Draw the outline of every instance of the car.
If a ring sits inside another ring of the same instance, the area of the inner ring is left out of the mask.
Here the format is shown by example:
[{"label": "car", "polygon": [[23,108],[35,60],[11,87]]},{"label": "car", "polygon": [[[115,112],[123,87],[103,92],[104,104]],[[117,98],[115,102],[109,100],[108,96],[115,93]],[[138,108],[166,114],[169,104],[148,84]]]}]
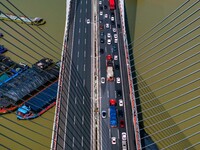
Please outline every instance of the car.
[{"label": "car", "polygon": [[109,33],[107,33],[107,38],[111,38],[111,34]]},{"label": "car", "polygon": [[106,23],[106,28],[109,28],[110,27],[108,23]]},{"label": "car", "polygon": [[123,104],[123,100],[121,99],[119,99],[119,106],[121,106],[122,108]]},{"label": "car", "polygon": [[126,141],[122,141],[122,150],[127,150]]},{"label": "car", "polygon": [[100,11],[100,16],[102,16],[103,15],[103,11]]},{"label": "car", "polygon": [[100,39],[100,43],[104,43],[104,39]]},{"label": "car", "polygon": [[112,15],[111,17],[111,21],[114,21],[114,17]]},{"label": "car", "polygon": [[102,113],[102,117],[104,120],[107,116],[107,114],[105,110],[103,110]]},{"label": "car", "polygon": [[118,26],[116,27],[121,28],[121,25],[119,24],[116,25]]},{"label": "car", "polygon": [[115,33],[116,32],[116,28],[113,28],[113,32]]},{"label": "car", "polygon": [[113,21],[110,22],[112,23],[110,24],[115,25],[115,22]]},{"label": "car", "polygon": [[104,84],[105,82],[105,77],[101,77],[101,83]]},{"label": "car", "polygon": [[107,9],[107,7],[108,6],[104,5],[104,9]]},{"label": "car", "polygon": [[125,127],[125,123],[124,120],[120,120],[120,127],[123,128]]},{"label": "car", "polygon": [[103,30],[104,29],[103,25],[101,25],[99,26],[100,30]]},{"label": "car", "polygon": [[114,12],[111,12],[111,17],[114,17]]},{"label": "car", "polygon": [[120,77],[117,77],[116,80],[116,81],[119,85],[120,81]]},{"label": "car", "polygon": [[101,38],[102,37],[104,36],[104,32],[102,30],[100,33]]},{"label": "car", "polygon": [[122,94],[121,90],[117,90],[116,92],[117,96],[118,97],[122,96]]},{"label": "car", "polygon": [[118,115],[119,117],[123,117],[124,116],[123,112],[124,111],[119,109],[118,111]]},{"label": "car", "polygon": [[90,19],[87,19],[87,24],[90,24]]},{"label": "car", "polygon": [[122,140],[125,141],[126,141],[126,132],[122,132]]},{"label": "car", "polygon": [[118,41],[117,37],[116,39],[115,37],[114,42],[117,43]]},{"label": "car", "polygon": [[100,50],[101,55],[102,54],[104,53],[104,49],[102,47]]},{"label": "car", "polygon": [[119,65],[115,65],[115,69],[118,70],[119,70]]},{"label": "car", "polygon": [[100,10],[102,11],[103,10],[103,6],[100,6],[99,9]]},{"label": "car", "polygon": [[118,60],[118,56],[116,55],[114,55],[114,60]]},{"label": "car", "polygon": [[117,47],[114,45],[112,45],[111,50],[112,51],[114,52],[117,51]]},{"label": "car", "polygon": [[116,144],[116,137],[113,137],[111,138],[112,144]]},{"label": "car", "polygon": [[104,18],[108,18],[108,14],[106,14],[105,13]]},{"label": "car", "polygon": [[107,42],[108,45],[112,44],[111,43],[111,39],[108,39]]},{"label": "car", "polygon": [[117,34],[114,34],[114,38],[117,39],[118,38]]},{"label": "car", "polygon": [[100,6],[102,3],[102,1],[99,1]]}]

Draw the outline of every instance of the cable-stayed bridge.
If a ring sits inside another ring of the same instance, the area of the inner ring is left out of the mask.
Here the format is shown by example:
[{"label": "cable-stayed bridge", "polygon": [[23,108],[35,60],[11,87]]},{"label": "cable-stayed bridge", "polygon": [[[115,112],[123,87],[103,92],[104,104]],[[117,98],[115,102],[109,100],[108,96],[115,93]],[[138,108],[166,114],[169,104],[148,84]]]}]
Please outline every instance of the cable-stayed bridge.
[{"label": "cable-stayed bridge", "polygon": [[[66,21],[63,42],[61,51],[61,44],[55,39],[43,30],[41,26],[35,27],[26,24],[10,23],[1,19],[1,33],[5,34],[0,40],[8,45],[12,45],[16,50],[9,50],[10,56],[20,62],[22,61],[30,65],[38,60],[38,58],[49,57],[56,61],[61,60],[57,101],[55,112],[50,110],[38,118],[38,122],[34,120],[28,120],[24,122],[15,119],[15,112],[10,112],[9,116],[7,115],[1,115],[1,136],[4,141],[0,143],[3,149],[14,149],[15,146],[19,149],[51,149],[155,149],[199,149],[199,50],[199,1],[186,0],[179,3],[172,11],[153,26],[142,32],[138,26],[140,21],[140,13],[144,4],[138,2],[137,7],[138,11],[135,16],[136,25],[133,40],[129,36],[127,19],[124,8],[124,1],[116,1],[116,10],[110,11],[109,1],[89,1],[89,0],[66,1]],[[15,7],[14,2],[6,0],[0,3],[3,9],[2,13],[11,13],[16,15],[20,14],[26,16],[23,12]],[[110,127],[110,99],[115,99],[117,103],[116,109],[117,113],[117,128]],[[113,58],[114,78],[114,82],[107,81],[107,67],[106,56],[111,54]],[[18,35],[16,37],[9,33],[11,29]],[[126,132],[126,140],[122,139],[122,133]],[[106,111],[106,118],[102,117],[102,111]],[[8,40],[9,36],[13,38],[15,42]],[[24,46],[20,47],[14,42],[19,43]],[[6,124],[14,124],[13,128]],[[110,20],[114,15],[114,21]],[[44,115],[51,114],[51,117]],[[24,53],[29,56],[24,57]],[[49,141],[47,145],[44,141]],[[109,45],[109,39],[112,41]],[[123,111],[123,115],[119,114]]]}]

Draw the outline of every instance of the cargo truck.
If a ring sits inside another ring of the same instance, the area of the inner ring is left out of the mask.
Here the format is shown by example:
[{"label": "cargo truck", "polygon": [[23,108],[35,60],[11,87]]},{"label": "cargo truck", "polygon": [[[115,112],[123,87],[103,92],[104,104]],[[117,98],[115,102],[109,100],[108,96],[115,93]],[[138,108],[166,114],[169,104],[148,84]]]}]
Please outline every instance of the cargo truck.
[{"label": "cargo truck", "polygon": [[117,127],[117,119],[116,106],[116,100],[112,99],[110,101],[110,127],[115,128],[113,127]]},{"label": "cargo truck", "polygon": [[113,81],[114,80],[114,76],[113,65],[112,56],[111,55],[107,55],[106,57],[106,61],[107,73],[107,80],[109,81]]},{"label": "cargo truck", "polygon": [[109,4],[110,10],[114,10],[115,8],[115,0],[109,0]]}]

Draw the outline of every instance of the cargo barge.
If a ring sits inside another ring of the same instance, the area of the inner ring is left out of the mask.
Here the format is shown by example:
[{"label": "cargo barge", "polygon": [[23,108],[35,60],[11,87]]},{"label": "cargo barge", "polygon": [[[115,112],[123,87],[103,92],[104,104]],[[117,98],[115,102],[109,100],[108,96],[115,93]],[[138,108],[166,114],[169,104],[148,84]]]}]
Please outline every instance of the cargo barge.
[{"label": "cargo barge", "polygon": [[[46,61],[43,61],[45,59],[41,59],[43,60],[36,63],[37,64],[32,65],[32,68],[27,69],[27,70],[20,74],[16,77],[9,81],[5,84],[1,85],[0,92],[0,114],[12,112],[22,105],[46,86],[47,86],[52,82],[56,81],[58,79],[59,73],[59,68],[58,63],[53,63],[52,65],[52,61],[50,61],[49,62],[50,59],[45,58]],[[42,66],[49,66],[44,69],[39,68],[41,67],[41,62],[43,62],[43,64]],[[51,65],[50,66],[46,65],[47,64]],[[44,62],[45,62],[47,63],[45,65]]]},{"label": "cargo barge", "polygon": [[16,110],[17,119],[23,120],[27,120],[36,118],[41,115],[54,106],[55,106],[56,102],[57,91],[58,85],[58,81],[56,81],[41,91],[33,97],[26,102],[25,102],[23,106],[19,107],[17,111]]}]

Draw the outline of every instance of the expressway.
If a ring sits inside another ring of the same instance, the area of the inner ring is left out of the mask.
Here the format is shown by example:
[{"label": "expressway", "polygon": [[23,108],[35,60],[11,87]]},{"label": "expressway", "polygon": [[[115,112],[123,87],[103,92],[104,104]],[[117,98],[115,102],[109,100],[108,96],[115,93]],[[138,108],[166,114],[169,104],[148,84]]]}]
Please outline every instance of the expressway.
[{"label": "expressway", "polygon": [[[108,0],[99,0],[98,6],[99,18],[99,53],[100,57],[99,61],[100,75],[101,80],[105,78],[105,83],[100,80],[101,88],[100,105],[101,107],[99,112],[106,111],[107,115],[106,118],[101,117],[101,132],[100,136],[101,142],[101,150],[115,150],[113,149],[121,150],[123,147],[123,150],[128,149],[134,150],[135,148],[134,137],[134,133],[132,119],[131,104],[130,102],[128,82],[125,58],[125,55],[123,43],[124,42],[122,37],[120,34],[122,33],[121,29],[119,13],[119,8],[116,6],[116,10],[112,11],[109,9]],[[109,104],[109,99],[115,99],[117,102],[117,108],[116,110],[118,115],[117,119],[118,123],[118,127],[114,128],[110,127]],[[106,70],[106,55],[112,55],[114,64],[114,81],[111,82],[106,80],[107,73]],[[122,148],[122,132],[125,132],[127,137],[127,141]],[[112,144],[112,137],[116,137],[116,144]],[[119,105],[119,99],[122,99],[123,103],[123,107]],[[121,120],[125,121],[125,126],[120,125]],[[123,112],[123,116],[118,114],[119,110]],[[120,83],[115,79],[119,77],[120,79]],[[111,21],[111,16],[114,17],[114,21]],[[117,93],[117,91],[121,91],[122,95]],[[111,39],[111,43],[108,42],[108,39]],[[112,34],[110,38],[108,34]],[[117,33],[117,38],[116,36]]]},{"label": "expressway", "polygon": [[70,68],[66,73],[69,77],[67,82],[69,82],[68,92],[65,91],[65,95],[62,95],[67,99],[65,104],[61,105],[66,110],[66,114],[62,114],[64,117],[63,122],[61,122],[61,129],[65,129],[63,132],[65,133],[64,138],[60,139],[58,142],[61,148],[69,150],[72,149],[90,149],[91,135],[91,95],[90,97],[91,89],[91,37],[91,28],[92,24],[90,22],[92,13],[91,0],[76,0],[71,2],[71,15],[69,19],[69,26],[70,26],[67,52],[69,56],[67,59],[73,60],[69,62]]}]

